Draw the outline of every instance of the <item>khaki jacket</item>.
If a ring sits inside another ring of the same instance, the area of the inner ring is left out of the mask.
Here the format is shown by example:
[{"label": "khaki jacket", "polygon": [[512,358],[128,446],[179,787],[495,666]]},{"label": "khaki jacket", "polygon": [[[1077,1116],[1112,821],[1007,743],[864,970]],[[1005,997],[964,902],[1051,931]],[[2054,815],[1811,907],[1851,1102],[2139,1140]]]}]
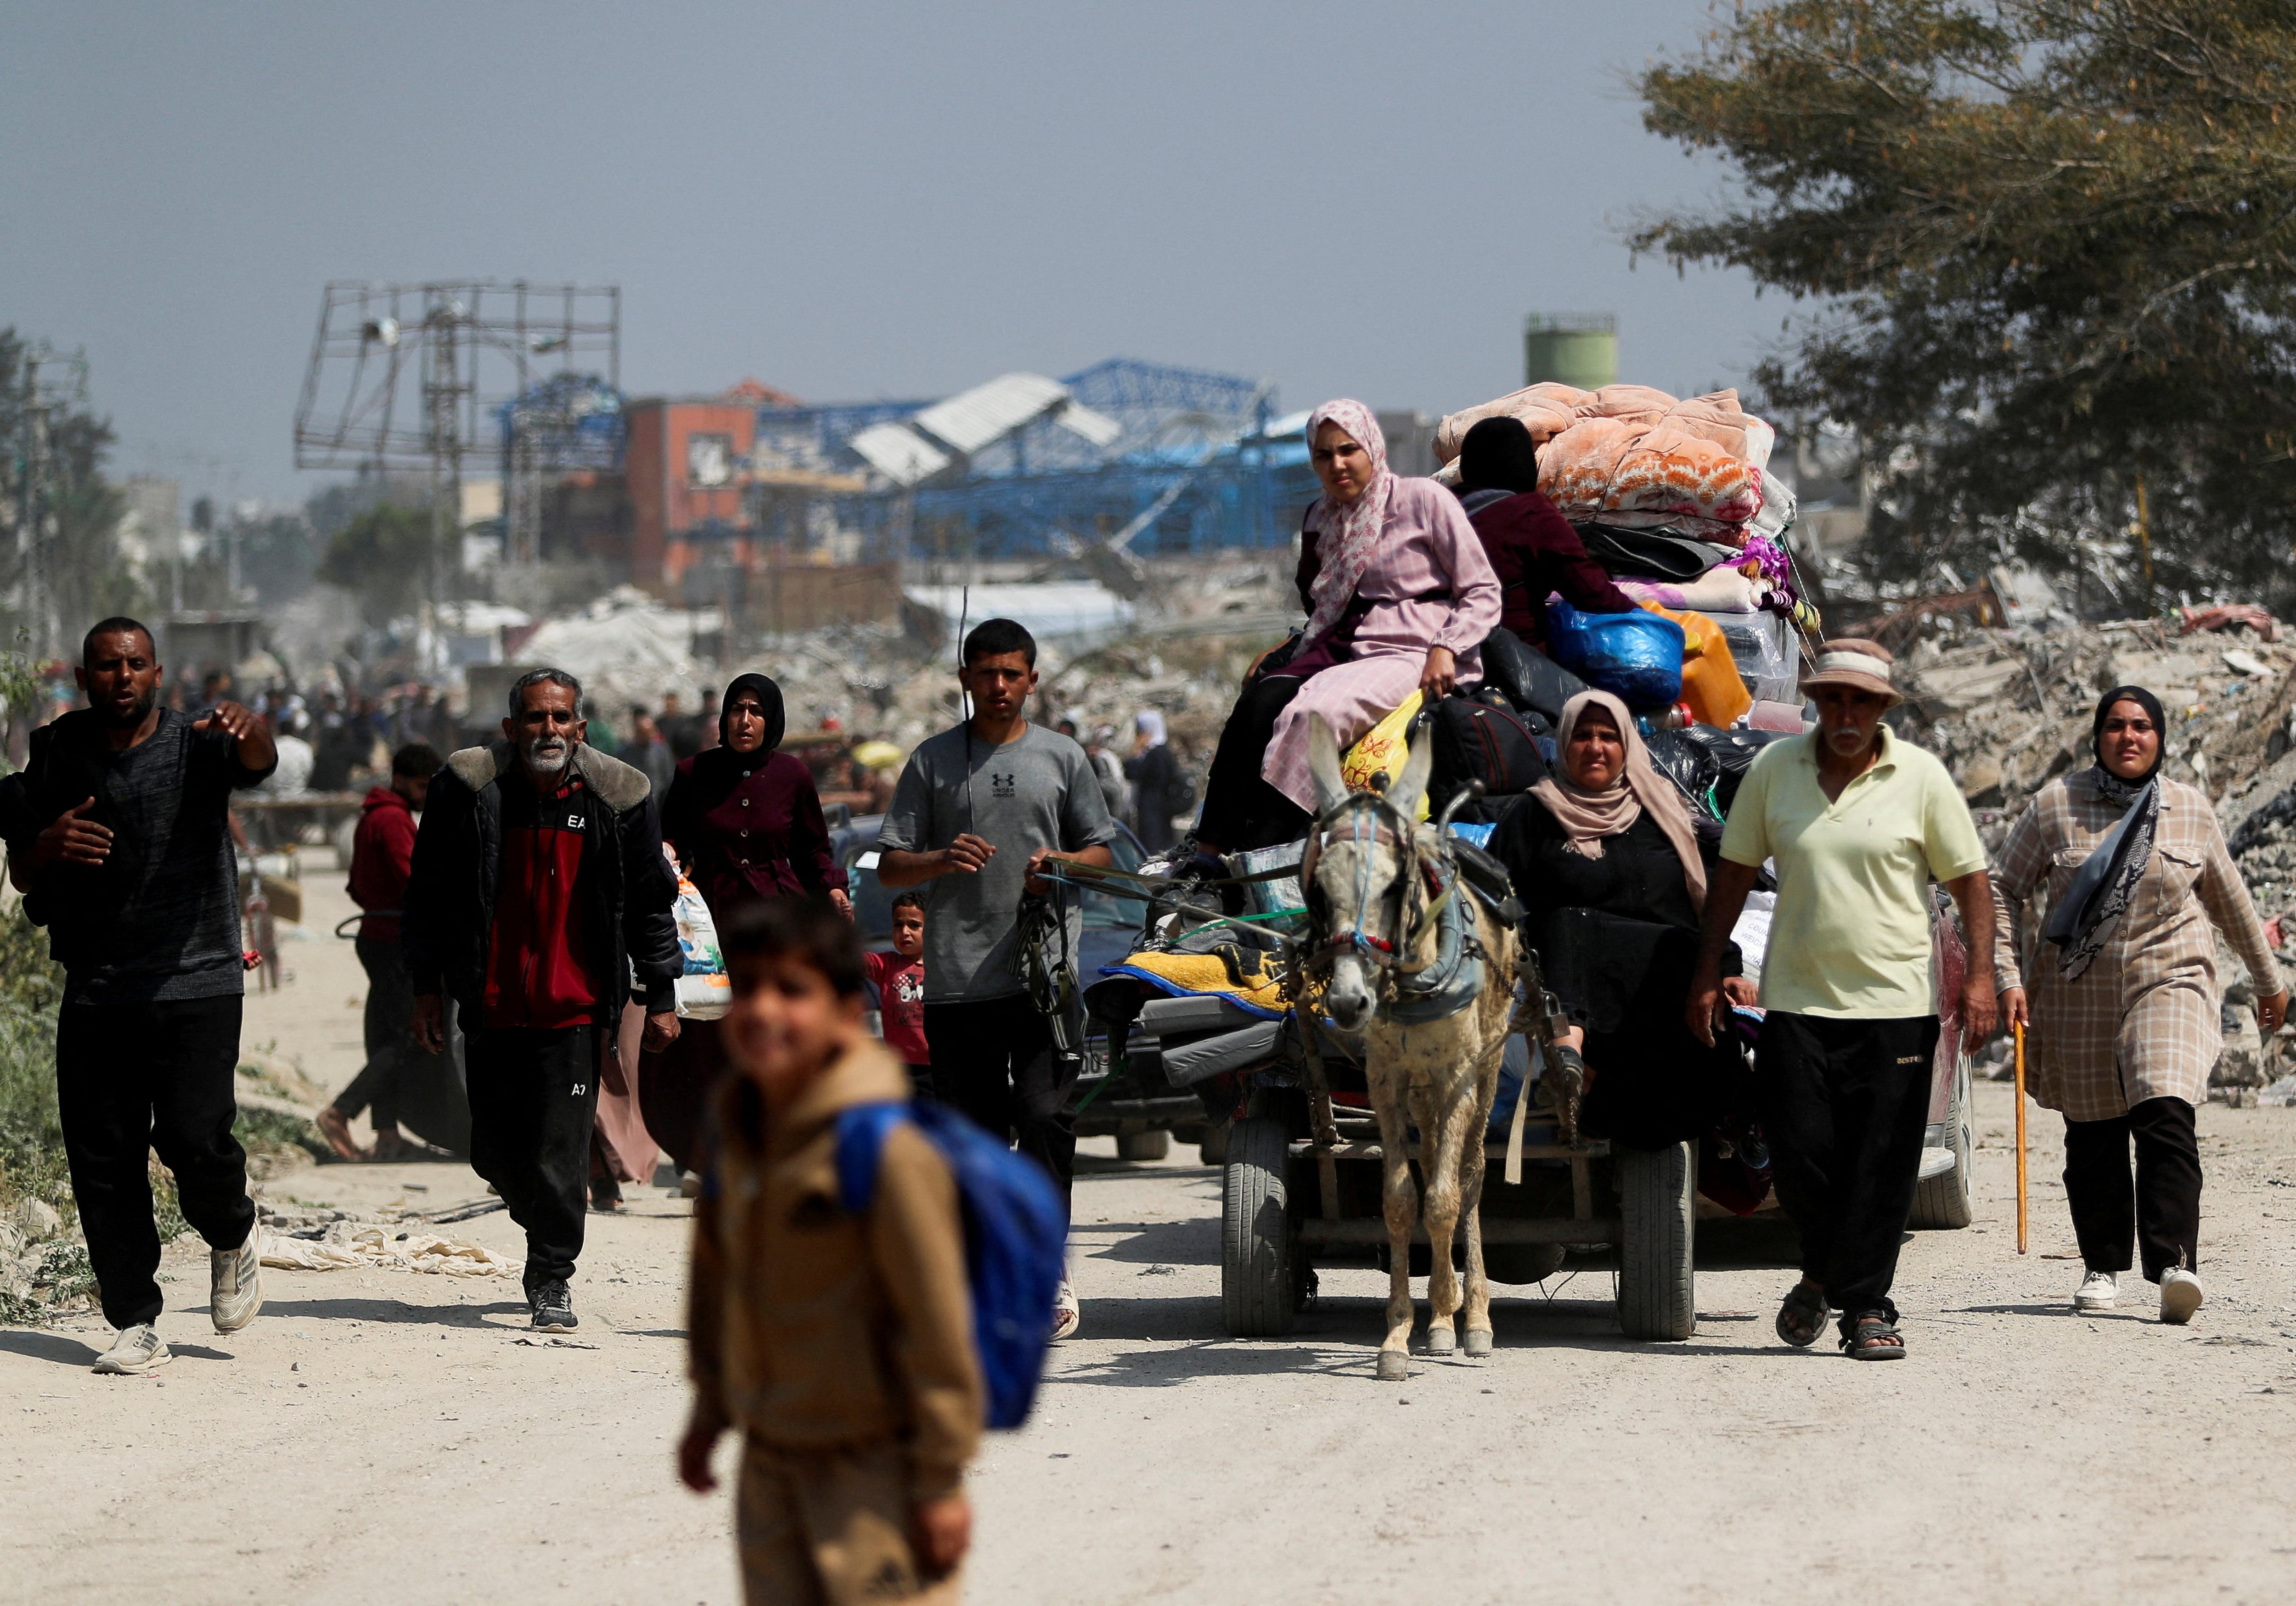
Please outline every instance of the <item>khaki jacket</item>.
[{"label": "khaki jacket", "polygon": [[905,1122],[887,1135],[873,1206],[858,1217],[842,1208],[835,1165],[835,1115],[854,1104],[907,1099],[906,1073],[878,1044],[857,1044],[769,1125],[756,1085],[735,1071],[713,1098],[717,1144],[697,1212],[688,1324],[698,1413],[786,1452],[832,1451],[898,1443],[907,1449],[916,1501],[953,1493],[979,1445],[986,1399],[973,1336],[959,1197],[950,1169],[927,1137]]}]

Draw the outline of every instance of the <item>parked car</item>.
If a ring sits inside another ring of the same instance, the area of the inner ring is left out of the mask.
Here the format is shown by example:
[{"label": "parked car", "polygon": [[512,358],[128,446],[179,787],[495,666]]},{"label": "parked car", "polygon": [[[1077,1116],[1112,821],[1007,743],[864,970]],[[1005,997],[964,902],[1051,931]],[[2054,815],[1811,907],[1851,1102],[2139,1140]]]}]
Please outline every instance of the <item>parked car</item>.
[{"label": "parked car", "polygon": [[[1142,1160],[1163,1158],[1176,1131],[1184,1142],[1201,1143],[1205,1122],[1203,1102],[1193,1093],[1172,1089],[1162,1078],[1156,1040],[1136,1036],[1128,1043],[1124,1066],[1111,1075],[1106,1028],[1086,1018],[1084,1068],[1068,1099],[1078,1136],[1114,1135],[1121,1159]],[[848,874],[857,932],[868,951],[883,952],[891,949],[891,892],[877,881],[876,843],[882,815],[829,820],[832,847]],[[1140,900],[1090,889],[1082,893],[1082,930],[1076,967],[1080,989],[1100,979],[1103,967],[1119,963],[1135,949],[1145,907]],[[1147,854],[1131,830],[1120,824],[1111,849],[1115,868],[1136,871]]]}]

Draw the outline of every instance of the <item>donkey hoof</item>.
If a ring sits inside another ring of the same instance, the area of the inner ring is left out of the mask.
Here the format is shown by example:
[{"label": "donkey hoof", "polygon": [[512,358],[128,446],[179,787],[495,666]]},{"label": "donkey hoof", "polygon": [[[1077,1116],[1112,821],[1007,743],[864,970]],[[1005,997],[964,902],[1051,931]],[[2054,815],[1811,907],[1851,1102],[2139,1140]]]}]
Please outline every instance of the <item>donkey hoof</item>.
[{"label": "donkey hoof", "polygon": [[1430,1326],[1427,1336],[1426,1353],[1432,1356],[1447,1356],[1454,1353],[1456,1347],[1456,1334],[1449,1323],[1436,1323]]},{"label": "donkey hoof", "polygon": [[1382,1349],[1378,1353],[1376,1375],[1379,1381],[1389,1382],[1406,1381],[1409,1375],[1408,1357],[1399,1350]]},{"label": "donkey hoof", "polygon": [[1493,1348],[1493,1334],[1488,1329],[1469,1329],[1464,1337],[1464,1353],[1467,1357],[1478,1359],[1489,1357]]}]

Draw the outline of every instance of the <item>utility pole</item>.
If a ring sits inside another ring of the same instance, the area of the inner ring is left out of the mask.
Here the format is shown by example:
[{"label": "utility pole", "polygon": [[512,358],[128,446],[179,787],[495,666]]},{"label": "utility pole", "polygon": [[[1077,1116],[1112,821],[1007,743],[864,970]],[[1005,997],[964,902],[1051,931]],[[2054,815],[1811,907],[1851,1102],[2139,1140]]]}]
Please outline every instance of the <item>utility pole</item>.
[{"label": "utility pole", "polygon": [[430,463],[431,541],[426,572],[426,626],[430,627],[436,653],[438,605],[444,600],[442,567],[450,550],[459,569],[461,520],[462,403],[472,388],[460,378],[459,348],[461,332],[470,319],[467,307],[443,290],[434,294],[424,317],[430,334],[425,343],[423,387]]},{"label": "utility pole", "polygon": [[53,439],[53,414],[86,404],[87,369],[84,350],[62,355],[44,341],[27,349],[23,358],[25,376],[24,480],[18,530],[21,608],[30,632],[34,660],[43,662],[62,653],[62,633],[53,575],[61,534],[57,520]]}]

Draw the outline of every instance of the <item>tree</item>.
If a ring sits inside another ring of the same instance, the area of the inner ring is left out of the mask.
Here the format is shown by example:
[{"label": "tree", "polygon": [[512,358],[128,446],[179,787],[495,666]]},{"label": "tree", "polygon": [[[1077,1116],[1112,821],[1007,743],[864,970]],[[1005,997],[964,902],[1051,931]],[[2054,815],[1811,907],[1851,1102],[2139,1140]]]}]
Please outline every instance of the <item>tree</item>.
[{"label": "tree", "polygon": [[412,614],[425,594],[436,555],[439,570],[452,575],[459,565],[459,532],[450,530],[434,547],[431,514],[428,509],[383,504],[354,516],[331,536],[317,569],[317,578],[359,594],[363,616],[375,627],[387,627],[392,620]]},{"label": "tree", "polygon": [[[1945,561],[1964,571],[2012,550],[2138,590],[2148,561],[2168,589],[2241,589],[2296,598],[2289,561],[2296,463],[2296,6],[2276,0],[1790,0],[1734,13],[1690,60],[1661,62],[1640,77],[1646,127],[1730,164],[1738,193],[1715,211],[1646,218],[1630,244],[1677,263],[1728,263],[1817,308],[1757,376],[1767,402],[1792,419],[1838,418],[1860,430],[1879,488],[1866,555],[1875,579],[1915,579]],[[2142,520],[2150,553],[2130,541]]]},{"label": "tree", "polygon": [[[66,646],[75,645],[86,625],[111,613],[142,613],[151,599],[124,562],[116,537],[126,502],[102,474],[102,463],[115,438],[109,423],[77,408],[56,409],[48,420],[47,465],[40,497],[52,525],[42,551],[28,556],[20,539],[31,480],[31,378],[25,341],[9,328],[0,329],[0,594],[21,600],[28,561],[39,561]],[[41,635],[42,622],[20,617],[20,607],[0,602],[0,628],[11,636],[21,627]]]}]

